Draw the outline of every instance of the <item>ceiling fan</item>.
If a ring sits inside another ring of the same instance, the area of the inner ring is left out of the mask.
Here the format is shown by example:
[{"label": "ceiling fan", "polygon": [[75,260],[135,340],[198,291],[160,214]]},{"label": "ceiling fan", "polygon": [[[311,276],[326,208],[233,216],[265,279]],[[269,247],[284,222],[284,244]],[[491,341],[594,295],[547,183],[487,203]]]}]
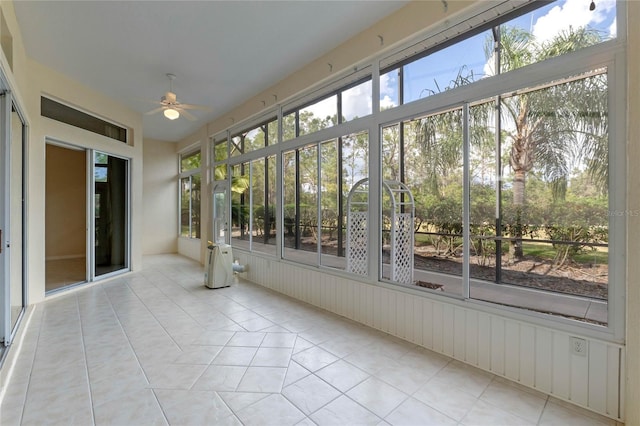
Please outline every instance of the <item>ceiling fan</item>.
[{"label": "ceiling fan", "polygon": [[190,121],[196,121],[197,118],[186,110],[201,110],[211,112],[211,108],[207,106],[189,104],[185,104],[178,101],[176,95],[173,91],[173,82],[176,78],[175,74],[168,73],[167,76],[170,82],[170,90],[162,96],[160,102],[155,102],[161,106],[145,113],[145,115],[151,115],[163,111],[164,116],[170,120],[174,120],[178,118],[182,115]]}]

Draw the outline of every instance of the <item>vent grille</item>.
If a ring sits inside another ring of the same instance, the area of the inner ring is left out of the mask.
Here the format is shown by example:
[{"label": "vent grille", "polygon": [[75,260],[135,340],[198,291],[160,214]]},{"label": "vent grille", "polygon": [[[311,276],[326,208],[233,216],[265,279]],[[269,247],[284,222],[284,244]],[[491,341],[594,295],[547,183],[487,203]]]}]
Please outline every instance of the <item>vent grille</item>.
[{"label": "vent grille", "polygon": [[127,143],[127,138],[128,134],[127,129],[101,119],[70,107],[45,97],[41,97],[41,115],[48,118],[76,127],[116,140],[120,142]]}]

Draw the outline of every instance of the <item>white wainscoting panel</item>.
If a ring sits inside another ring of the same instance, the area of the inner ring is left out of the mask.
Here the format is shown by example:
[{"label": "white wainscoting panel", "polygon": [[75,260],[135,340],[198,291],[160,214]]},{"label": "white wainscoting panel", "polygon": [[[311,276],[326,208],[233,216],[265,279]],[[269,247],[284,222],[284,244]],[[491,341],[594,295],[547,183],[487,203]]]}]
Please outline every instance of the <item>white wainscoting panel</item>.
[{"label": "white wainscoting panel", "polygon": [[[565,332],[528,323],[430,298],[428,294],[417,295],[402,291],[356,281],[318,269],[288,264],[238,251],[235,255],[249,269],[242,277],[258,284],[366,325],[540,391],[618,420],[623,420],[624,411],[620,377],[624,377],[624,349],[621,345],[580,336],[573,336]],[[585,339],[587,346],[584,356],[572,352],[572,336]]]}]

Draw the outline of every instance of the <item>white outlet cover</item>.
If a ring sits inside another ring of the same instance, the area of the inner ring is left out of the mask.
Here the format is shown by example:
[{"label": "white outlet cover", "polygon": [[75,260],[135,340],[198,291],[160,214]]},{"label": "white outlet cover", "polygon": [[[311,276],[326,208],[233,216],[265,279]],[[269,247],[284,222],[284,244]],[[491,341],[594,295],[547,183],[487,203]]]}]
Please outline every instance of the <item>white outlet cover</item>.
[{"label": "white outlet cover", "polygon": [[580,356],[587,356],[588,348],[588,344],[587,340],[582,338],[576,337],[570,337],[570,350],[572,354]]}]

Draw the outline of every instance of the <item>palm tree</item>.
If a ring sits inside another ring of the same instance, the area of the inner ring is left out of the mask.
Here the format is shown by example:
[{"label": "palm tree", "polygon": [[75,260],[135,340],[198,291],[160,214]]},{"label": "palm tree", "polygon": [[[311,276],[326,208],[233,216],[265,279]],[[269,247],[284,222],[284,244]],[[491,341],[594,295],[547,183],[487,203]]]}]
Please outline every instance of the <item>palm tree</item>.
[{"label": "palm tree", "polygon": [[[562,198],[566,192],[567,182],[572,165],[570,161],[584,160],[594,180],[606,186],[608,164],[601,158],[606,158],[607,148],[607,87],[604,74],[593,73],[592,75],[569,78],[550,87],[503,98],[501,104],[502,115],[506,126],[502,129],[510,146],[509,164],[513,173],[513,224],[510,231],[514,239],[511,245],[512,258],[519,259],[523,258],[522,245],[523,230],[526,224],[524,220],[526,175],[535,168],[540,170],[550,183],[555,197]],[[520,29],[503,27],[501,33],[501,71],[504,72],[598,43],[602,39],[598,33],[587,28],[571,29],[561,32],[548,42],[537,44],[533,36]]]}]

